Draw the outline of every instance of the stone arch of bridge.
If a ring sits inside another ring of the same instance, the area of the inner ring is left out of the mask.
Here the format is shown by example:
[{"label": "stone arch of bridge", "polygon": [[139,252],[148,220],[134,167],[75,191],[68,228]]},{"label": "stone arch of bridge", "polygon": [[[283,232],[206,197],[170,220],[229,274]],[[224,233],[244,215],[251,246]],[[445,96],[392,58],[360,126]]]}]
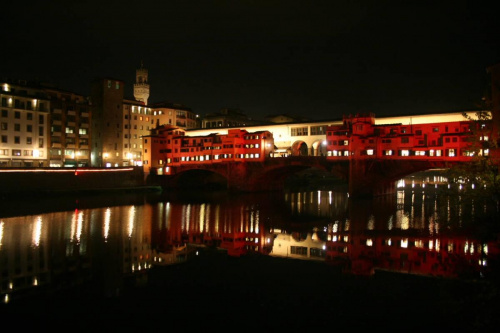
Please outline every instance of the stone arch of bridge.
[{"label": "stone arch of bridge", "polygon": [[308,146],[306,142],[301,140],[296,140],[292,145],[292,156],[307,156],[309,155]]},{"label": "stone arch of bridge", "polygon": [[326,156],[327,154],[327,149],[325,143],[324,145],[324,140],[318,140],[320,139],[316,140],[312,143],[312,152],[311,152],[313,156]]}]

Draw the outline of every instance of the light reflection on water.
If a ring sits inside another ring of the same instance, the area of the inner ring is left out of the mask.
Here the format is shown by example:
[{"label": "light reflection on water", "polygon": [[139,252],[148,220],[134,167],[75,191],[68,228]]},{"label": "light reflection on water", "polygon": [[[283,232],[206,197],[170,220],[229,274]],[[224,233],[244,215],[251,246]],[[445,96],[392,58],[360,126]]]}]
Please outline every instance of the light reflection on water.
[{"label": "light reflection on water", "polygon": [[[94,201],[88,198],[72,199],[59,211],[17,216],[12,210],[10,216],[0,217],[0,248],[1,294],[4,304],[26,290],[55,284],[71,286],[98,278],[104,294],[112,294],[123,287],[123,279],[151,269],[156,265],[178,264],[196,256],[200,248],[224,249],[228,255],[237,257],[254,252],[265,255],[321,261],[341,268],[343,272],[351,274],[373,274],[374,270],[381,269],[416,274],[461,278],[486,276],[497,269],[498,239],[493,232],[486,232],[483,224],[477,226],[478,207],[461,199],[457,202],[432,192],[400,190],[396,195],[372,200],[349,200],[347,193],[332,191],[312,191],[260,194],[225,195],[178,198],[154,194],[124,196],[122,203],[115,195],[112,199],[104,196]],[[479,211],[488,212],[482,204]]]}]

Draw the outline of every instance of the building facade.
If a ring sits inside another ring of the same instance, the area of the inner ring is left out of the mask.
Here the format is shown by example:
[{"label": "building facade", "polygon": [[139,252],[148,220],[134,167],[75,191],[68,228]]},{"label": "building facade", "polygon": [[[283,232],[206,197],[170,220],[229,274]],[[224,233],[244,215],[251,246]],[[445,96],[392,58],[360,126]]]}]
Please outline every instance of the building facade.
[{"label": "building facade", "polygon": [[167,102],[161,102],[148,105],[150,106],[157,121],[156,124],[157,126],[168,125],[174,126],[185,129],[192,129],[199,128],[198,120],[198,116],[189,108],[180,104]]},{"label": "building facade", "polygon": [[90,166],[91,128],[90,128],[92,112],[92,107],[87,97],[71,92],[58,89],[45,87],[44,91],[47,95],[50,101],[50,117],[48,162],[50,167],[65,167]]},{"label": "building facade", "polygon": [[49,119],[50,101],[46,94],[41,89],[30,87],[26,81],[10,82],[5,81],[1,83],[0,98],[1,102],[0,127],[0,167],[43,167],[48,166],[49,129]]}]

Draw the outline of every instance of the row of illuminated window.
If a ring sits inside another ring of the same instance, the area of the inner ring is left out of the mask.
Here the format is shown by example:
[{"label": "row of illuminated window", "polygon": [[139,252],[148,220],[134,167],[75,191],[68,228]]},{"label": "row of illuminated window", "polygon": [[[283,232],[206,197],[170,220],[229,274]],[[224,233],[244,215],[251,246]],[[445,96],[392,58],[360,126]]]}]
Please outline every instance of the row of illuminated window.
[{"label": "row of illuminated window", "polygon": [[[6,135],[1,135],[0,138],[0,142],[3,144],[8,144],[9,142],[9,137]],[[13,143],[16,144],[21,144],[21,137],[19,136],[14,136],[13,139]],[[25,144],[31,145],[34,141],[32,137],[26,137],[25,140]],[[39,148],[43,148],[44,140],[43,138],[39,138],[38,140]]]},{"label": "row of illuminated window", "polygon": [[[58,125],[54,125],[52,126],[51,127],[51,133],[61,133],[62,131],[62,126]],[[76,132],[76,128],[71,126],[65,127],[65,130],[64,130],[66,134],[75,134]],[[85,128],[79,128],[78,130],[78,134],[81,135],[88,135],[89,133],[89,129]]]},{"label": "row of illuminated window", "polygon": [[[148,122],[150,121],[150,117],[146,116],[147,117],[143,116],[134,115],[133,118],[133,120],[136,120]],[[124,119],[128,120],[130,115],[126,114],[124,115]],[[154,119],[151,119],[151,124],[155,123],[154,122]]]},{"label": "row of illuminated window", "polygon": [[[18,99],[14,99],[14,107],[18,109],[46,111],[46,107],[45,103],[41,102],[39,103],[37,99],[23,101]],[[13,100],[12,97],[7,98],[3,97],[1,102],[1,106],[4,107],[12,107],[13,103],[12,104]]]},{"label": "row of illuminated window", "polygon": [[[309,135],[309,129],[306,125],[305,127],[299,127],[291,128],[291,136],[305,136]],[[310,126],[310,134],[313,135],[325,135],[327,131],[326,130],[327,125],[323,125],[319,126]]]},{"label": "row of illuminated window", "polygon": [[129,144],[125,143],[124,146],[125,149],[131,148],[134,149],[138,148],[142,149],[143,145],[142,147],[142,144],[138,144],[140,145],[133,143],[135,144]]},{"label": "row of illuminated window", "polygon": [[[307,256],[308,254],[308,248],[303,246],[291,246],[290,249],[290,253],[296,255]],[[318,248],[310,248],[309,251],[309,256],[312,257],[324,258],[326,256],[326,252],[324,249]]]},{"label": "row of illuminated window", "polygon": [[[452,242],[442,243],[440,239],[417,239],[411,240],[407,238],[397,239],[386,238],[381,240],[381,245],[386,247],[407,248],[414,248],[432,250],[440,250],[442,249],[450,253],[462,252],[468,254],[481,253],[488,254],[488,245],[484,244],[469,242],[465,242],[465,244],[456,244]],[[369,247],[374,246],[374,241],[371,237],[366,239],[360,239],[358,244],[369,246]],[[328,247],[329,251],[330,247]]]},{"label": "row of illuminated window", "polygon": [[83,150],[67,149],[61,149],[53,148],[51,149],[50,150],[50,155],[53,156],[63,156],[69,157],[67,156],[74,158],[75,156],[78,157],[88,157],[89,155],[89,151],[84,149]]},{"label": "row of illuminated window", "polygon": [[[183,156],[179,159],[182,161],[201,161],[199,162],[211,160],[211,155],[202,155],[200,156]],[[260,154],[256,153],[257,154],[234,154],[234,157],[240,159],[256,159],[260,158]],[[233,154],[220,154],[218,155],[213,155],[213,160],[226,159],[231,159],[233,158]]]},{"label": "row of illuminated window", "polygon": [[29,149],[25,150],[17,149],[0,149],[0,156],[25,156],[30,157],[28,156],[35,157],[43,157],[44,152],[40,150],[33,150]]},{"label": "row of illuminated window", "polygon": [[[455,157],[458,153],[458,149],[446,149],[443,154],[443,150],[415,150],[403,149],[398,151],[397,149],[397,156],[423,156],[438,157],[442,156]],[[349,156],[349,150],[333,150],[327,152],[327,156],[335,156],[342,157]],[[371,156],[375,155],[375,149],[369,149],[361,151],[361,155],[366,155]],[[396,153],[396,151],[392,150],[383,150],[381,155],[388,156],[394,156]],[[462,156],[474,156],[474,151],[468,150],[462,150]],[[479,150],[478,154],[484,156],[489,156],[489,152],[488,148],[483,150]]]},{"label": "row of illuminated window", "polygon": [[[344,146],[349,145],[349,140],[331,140],[333,141],[329,141],[329,145],[333,145]],[[455,137],[445,137],[444,140],[445,143],[454,143],[458,142],[458,137],[454,136]],[[400,140],[401,143],[410,143],[410,138],[408,137],[401,137]],[[483,135],[479,137],[480,142],[481,141],[488,141],[489,137],[487,135]],[[393,139],[388,138],[380,140],[383,143],[392,143]],[[470,137],[464,137],[463,136],[462,141],[470,141]],[[424,140],[418,140],[418,144],[424,144]],[[368,142],[372,143],[375,141],[371,138]],[[433,145],[437,145],[434,139],[433,141]]]}]

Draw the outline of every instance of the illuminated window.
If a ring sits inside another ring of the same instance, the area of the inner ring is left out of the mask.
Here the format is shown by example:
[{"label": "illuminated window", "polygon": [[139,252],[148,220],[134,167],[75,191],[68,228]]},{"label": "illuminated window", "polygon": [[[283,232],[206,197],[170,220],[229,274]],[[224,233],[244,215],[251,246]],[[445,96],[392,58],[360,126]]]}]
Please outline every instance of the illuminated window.
[{"label": "illuminated window", "polygon": [[409,155],[409,150],[401,150],[401,156],[409,156],[410,154]]},{"label": "illuminated window", "polygon": [[393,154],[392,150],[386,150],[385,153],[386,156],[391,156]]},{"label": "illuminated window", "polygon": [[369,149],[366,151],[367,155],[371,155],[370,156],[374,154],[374,150],[373,149]]},{"label": "illuminated window", "polygon": [[455,149],[449,149],[448,154],[449,157],[454,157],[455,155]]}]

